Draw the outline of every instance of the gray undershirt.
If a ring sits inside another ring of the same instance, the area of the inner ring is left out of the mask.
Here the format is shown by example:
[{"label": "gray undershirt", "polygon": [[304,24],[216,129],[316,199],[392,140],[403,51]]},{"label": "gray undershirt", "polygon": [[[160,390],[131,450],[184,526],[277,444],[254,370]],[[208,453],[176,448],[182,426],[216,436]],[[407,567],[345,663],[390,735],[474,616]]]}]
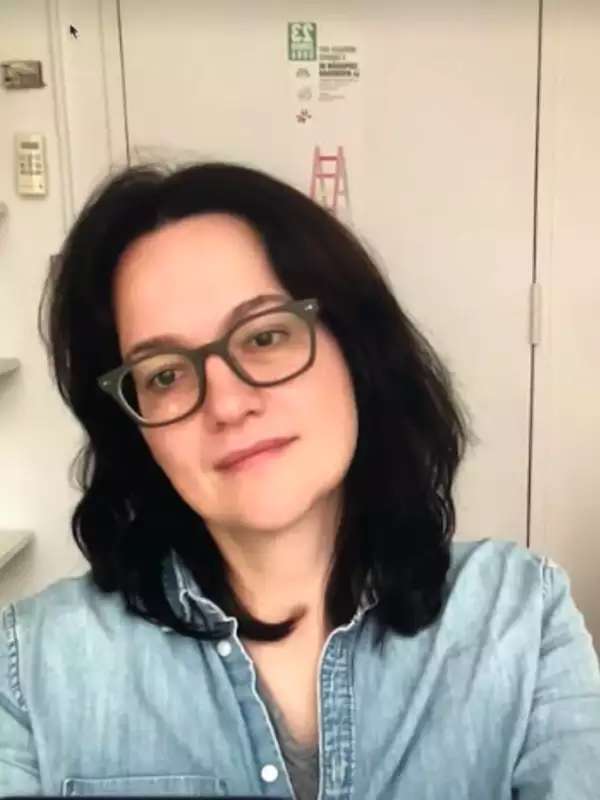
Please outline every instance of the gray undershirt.
[{"label": "gray undershirt", "polygon": [[257,688],[268,709],[272,721],[275,728],[284,759],[293,787],[297,800],[316,800],[319,786],[319,745],[304,745],[297,742],[293,737],[288,729],[284,719],[272,695],[257,673]]}]

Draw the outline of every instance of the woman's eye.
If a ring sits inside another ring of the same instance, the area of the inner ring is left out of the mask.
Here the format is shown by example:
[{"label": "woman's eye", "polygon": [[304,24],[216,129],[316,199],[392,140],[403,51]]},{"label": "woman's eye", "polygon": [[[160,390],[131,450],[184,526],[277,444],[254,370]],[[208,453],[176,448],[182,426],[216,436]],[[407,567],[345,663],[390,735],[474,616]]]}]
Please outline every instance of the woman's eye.
[{"label": "woman's eye", "polygon": [[258,346],[260,348],[268,347],[278,341],[276,337],[279,336],[283,337],[284,333],[280,331],[264,331],[253,336],[250,341],[255,342]]},{"label": "woman's eye", "polygon": [[[151,377],[148,383],[151,388],[168,388],[174,381],[175,370],[164,370]],[[164,376],[169,376],[165,381]]]}]

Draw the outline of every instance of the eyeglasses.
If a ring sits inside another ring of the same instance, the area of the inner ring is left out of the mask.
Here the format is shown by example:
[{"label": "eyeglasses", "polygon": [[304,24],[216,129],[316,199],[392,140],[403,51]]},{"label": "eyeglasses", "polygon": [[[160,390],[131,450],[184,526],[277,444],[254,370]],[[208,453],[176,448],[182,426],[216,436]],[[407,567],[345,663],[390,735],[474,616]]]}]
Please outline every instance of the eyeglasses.
[{"label": "eyeglasses", "polygon": [[240,379],[252,386],[273,386],[290,380],[308,369],[314,363],[316,346],[315,322],[319,307],[316,298],[289,302],[246,317],[235,324],[223,337],[194,349],[171,346],[157,349],[136,359],[129,360],[98,378],[98,386],[113,398],[131,418],[141,426],[155,427],[169,424],[189,416],[201,406],[206,394],[205,360],[211,355],[219,355]]}]

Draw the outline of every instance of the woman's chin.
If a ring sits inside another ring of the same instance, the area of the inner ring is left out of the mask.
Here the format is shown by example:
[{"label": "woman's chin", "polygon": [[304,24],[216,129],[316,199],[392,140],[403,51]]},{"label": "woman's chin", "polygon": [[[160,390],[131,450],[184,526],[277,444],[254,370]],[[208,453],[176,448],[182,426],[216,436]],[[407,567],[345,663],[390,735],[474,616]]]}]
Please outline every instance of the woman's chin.
[{"label": "woman's chin", "polygon": [[262,510],[253,506],[251,512],[245,513],[241,510],[238,517],[236,527],[253,531],[269,533],[270,532],[274,533],[292,525],[302,513],[301,509],[281,506],[277,507],[271,506]]}]

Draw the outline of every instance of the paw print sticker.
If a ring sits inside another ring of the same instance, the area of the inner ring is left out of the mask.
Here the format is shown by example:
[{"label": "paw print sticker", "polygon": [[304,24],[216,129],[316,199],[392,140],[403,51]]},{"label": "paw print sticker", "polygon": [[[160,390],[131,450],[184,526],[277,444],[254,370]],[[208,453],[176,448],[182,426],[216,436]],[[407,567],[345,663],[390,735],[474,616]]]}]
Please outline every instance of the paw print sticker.
[{"label": "paw print sticker", "polygon": [[305,123],[308,119],[312,119],[312,115],[310,113],[307,109],[301,109],[301,110],[296,116],[298,122],[301,123]]}]

